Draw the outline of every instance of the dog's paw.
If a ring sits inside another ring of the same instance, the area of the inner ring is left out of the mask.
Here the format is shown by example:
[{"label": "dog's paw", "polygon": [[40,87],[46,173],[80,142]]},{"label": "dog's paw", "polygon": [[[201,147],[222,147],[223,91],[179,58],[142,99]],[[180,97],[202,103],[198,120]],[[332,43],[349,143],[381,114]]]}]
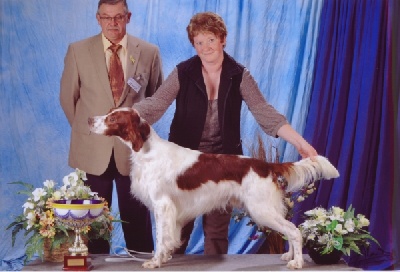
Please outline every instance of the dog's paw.
[{"label": "dog's paw", "polygon": [[283,254],[282,253],[281,260],[289,262],[289,261],[293,259],[293,254],[291,252],[287,252]]},{"label": "dog's paw", "polygon": [[154,258],[150,260],[143,263],[142,266],[143,268],[147,268],[152,269],[161,267],[160,262]]},{"label": "dog's paw", "polygon": [[303,261],[301,260],[290,260],[287,265],[288,268],[291,269],[301,269],[303,266]]},{"label": "dog's paw", "polygon": [[170,254],[165,254],[162,258],[162,263],[165,263],[171,259],[172,259],[172,255]]}]

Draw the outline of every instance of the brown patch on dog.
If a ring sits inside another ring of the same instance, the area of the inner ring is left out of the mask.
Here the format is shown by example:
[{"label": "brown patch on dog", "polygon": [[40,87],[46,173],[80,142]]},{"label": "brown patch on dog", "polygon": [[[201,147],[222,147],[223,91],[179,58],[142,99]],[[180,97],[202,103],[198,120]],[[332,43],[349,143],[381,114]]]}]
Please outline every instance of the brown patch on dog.
[{"label": "brown patch on dog", "polygon": [[273,182],[280,188],[277,181],[278,177],[281,176],[288,177],[288,176],[292,163],[268,163],[258,159],[240,157],[236,155],[210,154],[201,154],[196,162],[177,178],[177,184],[180,189],[185,190],[193,190],[210,181],[217,183],[225,181],[234,181],[241,185],[244,176],[248,174],[251,169],[261,177],[265,178],[270,175],[272,175]]},{"label": "brown patch on dog", "polygon": [[133,109],[128,111],[118,111],[110,112],[105,121],[107,128],[104,135],[111,136],[117,136],[121,137],[124,141],[130,141],[132,145],[132,149],[137,152],[141,149],[144,143],[147,139],[149,135],[150,131],[150,127],[148,123],[142,122],[138,114]]}]

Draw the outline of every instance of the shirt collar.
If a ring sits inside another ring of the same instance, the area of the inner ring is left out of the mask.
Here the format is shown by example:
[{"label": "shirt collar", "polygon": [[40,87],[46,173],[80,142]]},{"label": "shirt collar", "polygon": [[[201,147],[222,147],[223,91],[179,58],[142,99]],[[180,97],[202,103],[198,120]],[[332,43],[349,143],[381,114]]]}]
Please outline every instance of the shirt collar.
[{"label": "shirt collar", "polygon": [[[102,39],[104,50],[104,52],[106,52],[111,44],[112,44],[104,35],[102,32]],[[119,44],[121,45],[123,50],[126,52],[127,48],[127,34],[125,34],[121,41],[117,44]]]}]

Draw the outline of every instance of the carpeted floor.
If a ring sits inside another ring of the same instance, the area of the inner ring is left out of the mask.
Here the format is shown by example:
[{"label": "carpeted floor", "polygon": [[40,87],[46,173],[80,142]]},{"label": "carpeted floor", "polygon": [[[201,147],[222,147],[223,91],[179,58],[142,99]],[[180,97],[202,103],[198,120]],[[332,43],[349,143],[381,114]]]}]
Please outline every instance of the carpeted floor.
[{"label": "carpeted floor", "polygon": [[[244,254],[240,255],[217,255],[213,256],[197,255],[176,255],[162,267],[154,270],[157,271],[274,271],[291,270],[286,267],[286,262],[280,260],[280,254]],[[153,271],[150,269],[145,269],[141,267],[142,261],[134,260],[133,258],[119,257],[112,255],[91,255],[91,262],[94,266],[93,271]],[[302,270],[313,271],[337,271],[360,270],[356,268],[350,267],[342,260],[337,264],[333,265],[317,265],[310,259],[308,255],[304,255],[305,264]],[[63,269],[63,263],[55,263],[43,262],[37,260],[23,268],[23,271],[59,271]]]}]

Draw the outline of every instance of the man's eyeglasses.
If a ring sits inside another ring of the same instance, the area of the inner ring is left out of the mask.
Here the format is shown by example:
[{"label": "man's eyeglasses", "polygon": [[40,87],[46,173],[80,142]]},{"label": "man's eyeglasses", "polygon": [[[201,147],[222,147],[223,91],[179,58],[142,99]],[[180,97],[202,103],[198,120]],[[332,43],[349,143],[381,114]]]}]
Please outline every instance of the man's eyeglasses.
[{"label": "man's eyeglasses", "polygon": [[110,23],[114,21],[120,23],[118,22],[122,22],[126,18],[126,14],[123,15],[119,14],[114,17],[104,16],[100,16],[100,19],[105,22],[108,23]]}]

